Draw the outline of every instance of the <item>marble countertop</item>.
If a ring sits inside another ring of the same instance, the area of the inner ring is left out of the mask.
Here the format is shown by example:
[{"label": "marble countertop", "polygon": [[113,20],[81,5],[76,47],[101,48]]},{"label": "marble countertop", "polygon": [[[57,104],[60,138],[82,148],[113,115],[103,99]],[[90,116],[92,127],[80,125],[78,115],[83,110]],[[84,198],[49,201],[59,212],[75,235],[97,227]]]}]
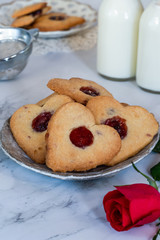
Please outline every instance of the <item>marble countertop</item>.
[{"label": "marble countertop", "polygon": [[[155,222],[147,225],[124,232],[119,233],[112,229],[106,219],[102,204],[103,198],[106,193],[114,189],[114,185],[121,185],[137,183],[147,183],[147,181],[131,167],[128,168],[109,178],[104,177],[100,179],[87,181],[66,181],[56,179],[39,174],[18,165],[5,155],[0,148],[0,239],[7,240],[76,240],[86,239],[101,240],[107,239],[112,240],[118,239],[121,240],[150,240],[156,231]],[[160,95],[144,91],[137,86],[135,81],[119,82],[115,82],[107,80],[97,74],[96,69],[96,47],[87,51],[79,51],[67,53],[59,52],[53,52],[46,55],[40,56],[31,55],[28,63],[25,69],[15,80],[0,82],[0,130],[5,120],[17,109],[24,104],[35,103],[52,92],[46,86],[48,80],[54,77],[71,78],[69,77],[76,76],[92,80],[102,85],[106,88],[121,102],[126,102],[130,104],[143,106],[154,114],[159,121],[160,117]],[[149,174],[149,169],[159,161],[159,154],[152,153],[135,165],[144,173]],[[100,1],[93,0],[93,7],[97,8]],[[88,2],[84,0],[80,2]]]}]

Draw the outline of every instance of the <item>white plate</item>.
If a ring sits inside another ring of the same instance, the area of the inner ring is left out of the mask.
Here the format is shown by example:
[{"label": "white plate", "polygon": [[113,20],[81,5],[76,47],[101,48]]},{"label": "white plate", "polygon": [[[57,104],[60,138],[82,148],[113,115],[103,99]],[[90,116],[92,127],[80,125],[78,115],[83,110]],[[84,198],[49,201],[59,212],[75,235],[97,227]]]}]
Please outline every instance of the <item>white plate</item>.
[{"label": "white plate", "polygon": [[142,150],[139,153],[125,161],[122,162],[112,167],[102,166],[100,166],[96,168],[86,172],[68,172],[66,173],[54,172],[46,166],[44,165],[38,164],[32,161],[23,151],[18,145],[14,139],[9,126],[9,118],[4,124],[4,125],[1,131],[1,135],[0,138],[1,142],[1,146],[3,150],[12,160],[16,162],[20,165],[31,170],[39,173],[45,175],[55,178],[65,180],[85,180],[94,179],[106,176],[107,177],[114,175],[120,171],[132,165],[132,162],[136,163],[142,159],[150,153],[156,144],[159,138],[158,134],[153,138],[152,142],[148,145]]},{"label": "white plate", "polygon": [[[84,4],[71,0],[45,0],[48,4],[48,5],[52,7],[51,11],[58,12],[63,12],[67,14],[67,15],[71,15],[83,17],[86,21],[84,24],[78,25],[75,27],[65,31],[59,31],[41,32],[39,33],[39,37],[44,38],[56,38],[70,36],[72,35],[88,29],[96,25],[97,21],[97,14],[96,10],[92,8],[88,5]],[[43,2],[45,1],[43,0],[17,0],[19,1],[14,1],[10,3],[6,4],[0,5],[0,27],[6,27],[10,26],[13,20],[11,16],[15,10],[22,8],[28,5],[31,5],[37,2]]]}]

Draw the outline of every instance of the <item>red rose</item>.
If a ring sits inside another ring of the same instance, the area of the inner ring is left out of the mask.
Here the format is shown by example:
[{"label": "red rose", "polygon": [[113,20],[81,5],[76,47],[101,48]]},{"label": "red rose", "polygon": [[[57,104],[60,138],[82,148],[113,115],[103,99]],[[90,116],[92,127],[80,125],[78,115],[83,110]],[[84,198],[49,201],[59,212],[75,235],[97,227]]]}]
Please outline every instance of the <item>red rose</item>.
[{"label": "red rose", "polygon": [[106,194],[103,200],[104,209],[106,213],[107,219],[110,223],[113,228],[118,231],[125,231],[133,227],[137,227],[154,221],[160,217],[160,193],[153,187],[149,185],[145,184],[131,184],[133,185],[119,186],[116,187],[117,190],[112,191]]}]

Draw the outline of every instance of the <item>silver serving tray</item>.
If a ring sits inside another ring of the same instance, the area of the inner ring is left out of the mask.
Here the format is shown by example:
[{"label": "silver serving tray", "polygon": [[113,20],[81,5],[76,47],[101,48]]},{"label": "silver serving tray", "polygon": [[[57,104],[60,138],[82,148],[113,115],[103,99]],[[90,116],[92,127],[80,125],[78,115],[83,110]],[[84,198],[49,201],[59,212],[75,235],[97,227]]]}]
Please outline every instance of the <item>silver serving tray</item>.
[{"label": "silver serving tray", "polygon": [[9,124],[9,118],[4,124],[0,134],[1,146],[2,149],[5,153],[7,155],[14,161],[20,165],[31,170],[39,173],[44,175],[59,179],[66,180],[85,180],[94,179],[102,177],[109,177],[114,175],[120,171],[132,165],[132,162],[136,163],[142,159],[150,153],[156,144],[159,139],[159,134],[155,135],[153,139],[150,144],[149,144],[142,150],[139,153],[132,157],[112,167],[102,166],[97,167],[89,171],[83,172],[68,172],[66,173],[54,172],[45,165],[38,164],[32,161],[17,144],[11,132]]}]

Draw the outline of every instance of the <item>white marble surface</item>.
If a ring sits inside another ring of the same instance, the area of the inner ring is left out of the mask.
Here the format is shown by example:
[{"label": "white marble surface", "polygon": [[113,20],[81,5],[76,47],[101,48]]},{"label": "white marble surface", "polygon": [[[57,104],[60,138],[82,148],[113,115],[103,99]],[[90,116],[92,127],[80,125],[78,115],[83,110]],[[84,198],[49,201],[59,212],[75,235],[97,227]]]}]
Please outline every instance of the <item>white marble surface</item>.
[{"label": "white marble surface", "polygon": [[[112,229],[106,220],[104,211],[102,205],[103,196],[109,191],[113,190],[115,185],[119,185],[148,182],[131,167],[110,178],[104,178],[92,181],[87,181],[83,182],[77,181],[67,181],[59,180],[44,176],[26,169],[20,166],[7,157],[0,148],[0,239],[7,240],[76,240],[88,239],[99,240],[118,240],[150,240],[156,231],[155,223],[150,224],[124,232],[119,233]],[[135,81],[121,82],[113,82],[105,79],[98,75],[96,71],[96,47],[88,51],[81,51],[70,53],[50,53],[44,56],[39,57],[32,55],[25,70],[15,80],[11,81],[0,82],[0,129],[3,123],[16,109],[24,104],[35,103],[52,92],[46,86],[49,79],[55,77],[69,78],[75,76],[93,80],[107,88],[119,101],[142,106],[155,114],[158,120],[160,120],[160,95],[143,91],[136,85]],[[137,167],[148,175],[150,167],[157,163],[160,155],[153,153],[138,163]],[[93,7],[98,8],[100,0],[93,0]],[[144,1],[144,5],[148,3],[150,1]],[[92,2],[84,0],[80,2]]]}]

